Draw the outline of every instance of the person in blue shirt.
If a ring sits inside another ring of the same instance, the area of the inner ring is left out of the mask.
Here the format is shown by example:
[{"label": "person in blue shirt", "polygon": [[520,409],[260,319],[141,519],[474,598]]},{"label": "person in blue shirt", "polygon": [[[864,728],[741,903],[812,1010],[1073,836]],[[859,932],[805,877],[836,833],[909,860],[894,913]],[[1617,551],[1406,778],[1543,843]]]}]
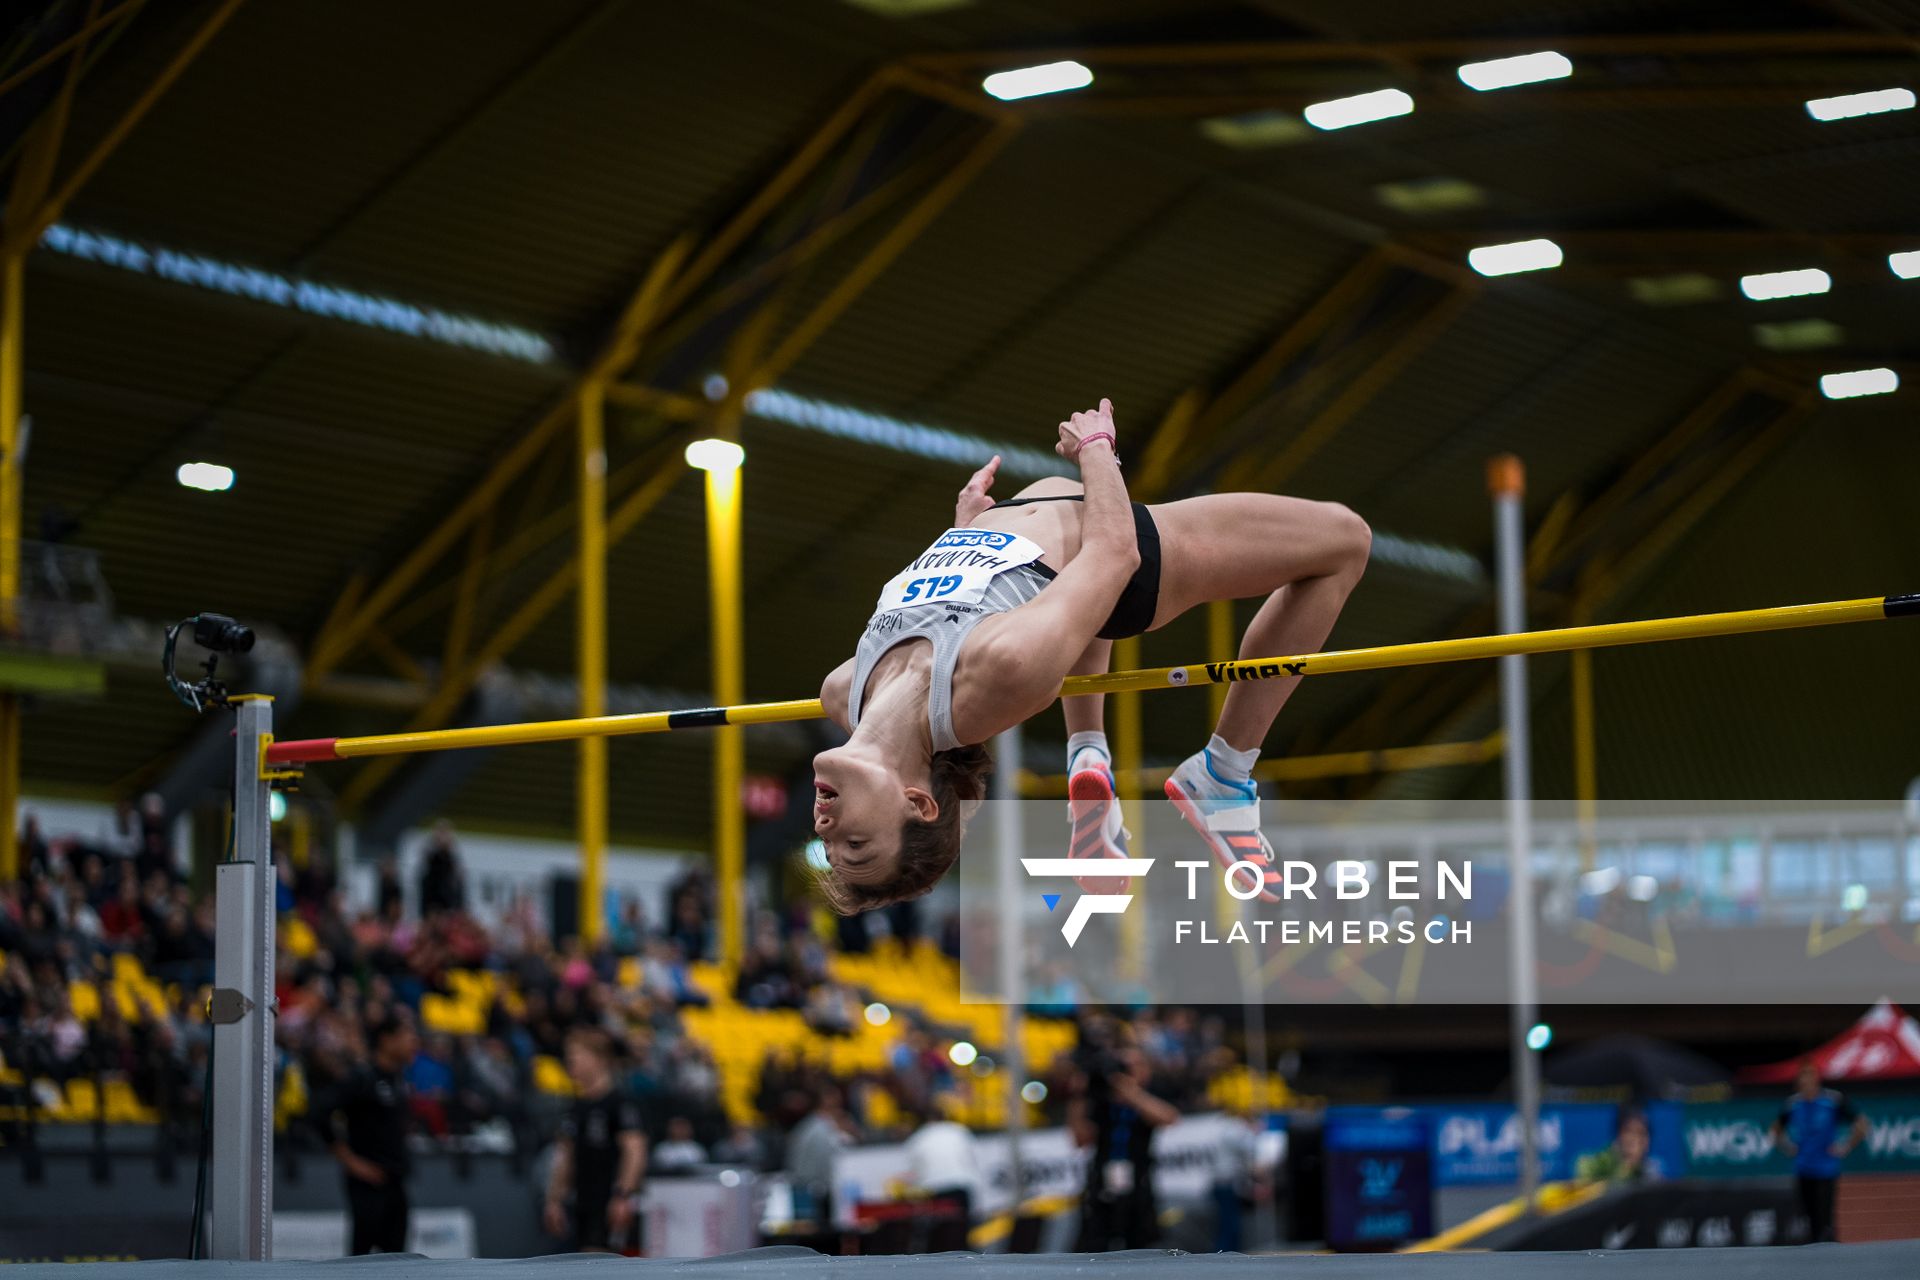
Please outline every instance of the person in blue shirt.
[{"label": "person in blue shirt", "polygon": [[1770,1131],[1776,1146],[1794,1161],[1799,1200],[1809,1222],[1810,1242],[1835,1241],[1835,1191],[1843,1160],[1868,1133],[1868,1122],[1839,1091],[1824,1088],[1818,1065],[1811,1058],[1802,1062],[1796,1078],[1796,1091],[1786,1102]]}]

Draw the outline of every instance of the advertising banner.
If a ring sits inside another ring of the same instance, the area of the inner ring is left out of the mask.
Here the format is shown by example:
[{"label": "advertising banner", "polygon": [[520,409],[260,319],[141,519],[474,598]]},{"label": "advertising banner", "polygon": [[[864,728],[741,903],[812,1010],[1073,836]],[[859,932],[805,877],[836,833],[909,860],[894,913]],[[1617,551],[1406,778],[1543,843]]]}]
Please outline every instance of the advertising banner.
[{"label": "advertising banner", "polygon": [[[1771,1100],[1745,1100],[1685,1106],[1682,1110],[1681,1127],[1687,1174],[1700,1177],[1787,1176],[1793,1174],[1793,1162],[1774,1145],[1769,1132],[1787,1097]],[[1844,1162],[1843,1173],[1920,1173],[1920,1097],[1854,1097],[1854,1106],[1869,1119],[1868,1135]]]}]

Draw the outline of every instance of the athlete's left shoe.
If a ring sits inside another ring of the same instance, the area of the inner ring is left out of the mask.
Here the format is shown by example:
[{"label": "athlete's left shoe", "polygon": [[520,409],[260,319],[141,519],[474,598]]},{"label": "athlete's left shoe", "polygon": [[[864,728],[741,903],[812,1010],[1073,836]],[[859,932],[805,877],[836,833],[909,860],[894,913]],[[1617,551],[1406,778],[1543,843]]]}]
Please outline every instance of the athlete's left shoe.
[{"label": "athlete's left shoe", "polygon": [[[1165,784],[1165,794],[1196,833],[1202,837],[1224,869],[1238,862],[1249,862],[1261,868],[1261,900],[1269,903],[1281,901],[1273,887],[1282,879],[1273,866],[1274,853],[1261,828],[1260,799],[1257,783],[1228,780],[1214,771],[1205,749],[1184,761]],[[1235,872],[1236,888],[1243,891],[1251,887],[1250,870]]]},{"label": "athlete's left shoe", "polygon": [[[1071,832],[1068,857],[1078,859],[1127,858],[1129,836],[1125,828],[1111,768],[1090,752],[1082,757],[1089,762],[1070,773],[1068,785]],[[1084,892],[1099,894],[1121,894],[1129,891],[1131,880],[1126,876],[1089,876],[1076,877],[1076,882]]]}]

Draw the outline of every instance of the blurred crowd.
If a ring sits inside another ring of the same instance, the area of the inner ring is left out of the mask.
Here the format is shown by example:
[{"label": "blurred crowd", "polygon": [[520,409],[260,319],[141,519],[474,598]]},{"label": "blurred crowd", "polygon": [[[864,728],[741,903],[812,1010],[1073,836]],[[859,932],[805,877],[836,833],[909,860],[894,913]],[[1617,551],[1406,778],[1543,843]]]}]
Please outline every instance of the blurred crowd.
[{"label": "blurred crowd", "polygon": [[[417,1141],[465,1142],[526,1154],[545,1144],[564,1104],[537,1076],[540,1058],[562,1059],[568,1032],[583,1025],[609,1032],[621,1060],[621,1086],[642,1108],[655,1174],[715,1161],[787,1168],[792,1137],[828,1125],[845,1139],[895,1137],[945,1112],[966,1071],[951,1058],[951,1039],[903,1010],[885,1070],[837,1079],[793,1050],[769,1052],[752,1099],[760,1126],[733,1124],[721,1104],[720,1074],[708,1047],[686,1033],[679,1011],[710,999],[690,978],[690,963],[707,957],[713,940],[713,887],[703,868],[689,869],[670,887],[660,921],[650,922],[638,902],[625,902],[599,945],[550,938],[533,896],[522,893],[489,925],[474,914],[454,832],[442,825],[429,839],[410,896],[394,863],[382,864],[369,907],[357,911],[323,860],[278,859],[281,951],[277,971],[280,1099],[294,1142],[319,1151],[328,1137],[301,1116],[369,1057],[368,1030],[400,1018],[419,1029],[419,1049],[405,1072]],[[213,895],[195,893],[173,863],[169,816],[152,796],[120,812],[107,833],[46,835],[29,816],[22,832],[23,881],[0,887],[0,1056],[14,1091],[55,1088],[77,1078],[122,1081],[189,1147],[199,1134],[210,1034],[203,1010],[213,975]],[[879,936],[914,937],[921,925],[912,906],[819,928],[822,917],[799,903],[789,913],[758,913],[732,997],[749,1008],[798,1010],[816,1033],[846,1035],[864,1014],[864,997],[829,976],[831,950],[866,950]],[[1177,1010],[1140,1013],[1120,1029],[1151,1066],[1153,1092],[1185,1110],[1199,1106],[1209,1078],[1232,1064],[1221,1021]],[[451,996],[456,976],[489,973],[496,989],[483,1026],[449,1034],[421,1014],[429,996]],[[1085,1074],[1065,1057],[1029,1068],[1047,1087],[1043,1109],[1061,1121]],[[128,1011],[114,995],[121,956],[137,960],[149,1000]],[[98,992],[84,1018],[74,1002],[78,982]],[[940,930],[949,950],[957,937],[949,921]]]}]

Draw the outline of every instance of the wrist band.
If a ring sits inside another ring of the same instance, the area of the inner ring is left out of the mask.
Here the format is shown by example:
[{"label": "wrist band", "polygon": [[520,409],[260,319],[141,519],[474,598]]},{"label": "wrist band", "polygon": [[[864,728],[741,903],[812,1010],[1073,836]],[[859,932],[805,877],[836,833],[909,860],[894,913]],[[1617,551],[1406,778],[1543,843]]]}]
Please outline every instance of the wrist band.
[{"label": "wrist band", "polygon": [[1082,450],[1089,444],[1095,441],[1105,440],[1114,451],[1117,458],[1117,442],[1115,436],[1112,432],[1101,431],[1082,437],[1079,442],[1079,446]]}]

